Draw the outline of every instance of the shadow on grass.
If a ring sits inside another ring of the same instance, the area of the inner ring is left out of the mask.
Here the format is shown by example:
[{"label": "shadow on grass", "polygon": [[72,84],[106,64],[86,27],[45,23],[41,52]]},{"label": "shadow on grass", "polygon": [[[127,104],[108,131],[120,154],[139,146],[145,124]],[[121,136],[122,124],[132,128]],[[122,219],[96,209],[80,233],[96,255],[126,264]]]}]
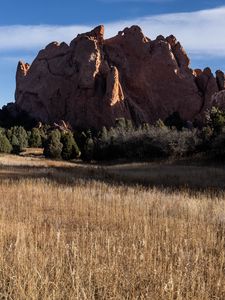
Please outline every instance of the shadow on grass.
[{"label": "shadow on grass", "polygon": [[169,192],[180,191],[185,191],[192,194],[198,192],[207,192],[207,194],[215,195],[219,194],[225,190],[225,171],[223,167],[212,166],[190,165],[174,163],[167,163],[137,163],[113,165],[104,166],[100,165],[74,164],[74,166],[53,167],[33,166],[28,165],[24,166],[13,165],[0,167],[0,180],[4,180],[17,181],[23,179],[45,179],[57,184],[64,185],[72,185],[81,180],[87,181],[94,180],[100,181],[109,184],[119,185],[122,184],[130,186],[140,185],[144,187],[156,187],[163,190],[165,189]]}]

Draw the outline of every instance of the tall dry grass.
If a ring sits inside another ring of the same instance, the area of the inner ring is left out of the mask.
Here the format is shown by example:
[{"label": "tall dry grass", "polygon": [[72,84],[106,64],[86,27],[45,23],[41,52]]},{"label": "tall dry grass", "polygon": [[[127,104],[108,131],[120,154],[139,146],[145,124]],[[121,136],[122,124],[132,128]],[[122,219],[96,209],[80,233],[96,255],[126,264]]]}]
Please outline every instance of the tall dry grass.
[{"label": "tall dry grass", "polygon": [[225,299],[225,193],[213,198],[205,193],[192,196],[186,192],[175,192],[161,191],[155,188],[149,189],[108,184],[92,180],[79,180],[70,185],[55,183],[45,179],[29,179],[17,181],[3,180],[0,185],[0,299],[154,299]]}]

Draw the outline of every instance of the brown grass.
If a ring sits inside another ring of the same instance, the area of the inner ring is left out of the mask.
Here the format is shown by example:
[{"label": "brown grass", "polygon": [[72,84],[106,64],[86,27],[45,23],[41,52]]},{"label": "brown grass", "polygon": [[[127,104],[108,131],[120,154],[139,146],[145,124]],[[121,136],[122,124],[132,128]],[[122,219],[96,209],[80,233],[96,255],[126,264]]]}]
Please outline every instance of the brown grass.
[{"label": "brown grass", "polygon": [[[188,190],[174,191],[156,188],[148,188],[102,182],[107,170],[111,174],[108,168],[99,176],[101,180],[96,180],[95,172],[92,172],[93,179],[88,179],[91,170],[86,170],[88,176],[76,165],[61,169],[53,168],[49,171],[41,165],[39,169],[30,168],[28,161],[21,169],[23,176],[18,175],[18,180],[8,179],[10,174],[3,176],[0,185],[0,299],[142,299],[225,299],[225,193],[221,192],[216,196],[206,192],[190,194]],[[10,168],[2,163],[1,172],[12,171],[17,167]],[[20,179],[33,169],[33,178]],[[35,178],[38,171],[40,176]]]}]

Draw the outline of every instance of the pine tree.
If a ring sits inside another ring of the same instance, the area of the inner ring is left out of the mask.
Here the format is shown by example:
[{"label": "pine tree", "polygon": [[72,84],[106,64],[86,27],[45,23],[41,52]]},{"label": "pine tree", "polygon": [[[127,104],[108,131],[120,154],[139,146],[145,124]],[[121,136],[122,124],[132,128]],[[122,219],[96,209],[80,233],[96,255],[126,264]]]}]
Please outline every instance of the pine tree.
[{"label": "pine tree", "polygon": [[42,141],[41,134],[38,128],[33,128],[30,135],[29,140],[29,146],[35,148],[41,148],[42,146]]},{"label": "pine tree", "polygon": [[63,144],[62,153],[61,155],[64,160],[69,160],[74,159],[80,156],[80,151],[77,145],[73,136],[72,132],[67,132],[62,135],[61,142]]},{"label": "pine tree", "polygon": [[108,132],[106,127],[104,125],[101,131],[101,134],[100,135],[101,141],[106,141],[108,137]]},{"label": "pine tree", "polygon": [[63,147],[63,145],[60,140],[61,139],[61,135],[59,131],[57,130],[53,130],[49,135],[45,144],[44,151],[44,153],[45,157],[52,158],[61,158],[62,151]]},{"label": "pine tree", "polygon": [[28,136],[26,130],[21,126],[16,126],[7,131],[7,136],[11,143],[12,145],[12,139],[13,135],[16,136],[16,137],[18,141],[20,150],[22,150],[24,148],[28,147]]},{"label": "pine tree", "polygon": [[0,153],[10,153],[12,151],[12,147],[8,139],[5,135],[1,134],[0,135]]},{"label": "pine tree", "polygon": [[84,161],[91,161],[93,159],[94,151],[94,142],[92,138],[93,137],[89,137],[86,141],[84,148],[84,150],[83,157]]},{"label": "pine tree", "polygon": [[126,129],[126,122],[125,118],[117,118],[115,121],[115,127],[117,128]]}]

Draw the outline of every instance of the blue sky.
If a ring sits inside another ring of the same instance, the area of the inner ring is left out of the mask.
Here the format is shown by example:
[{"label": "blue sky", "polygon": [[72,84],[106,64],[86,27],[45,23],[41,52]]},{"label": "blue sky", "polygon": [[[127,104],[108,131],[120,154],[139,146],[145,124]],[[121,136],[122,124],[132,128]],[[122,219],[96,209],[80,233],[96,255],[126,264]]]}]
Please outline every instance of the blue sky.
[{"label": "blue sky", "polygon": [[173,34],[179,39],[191,59],[193,68],[210,66],[214,71],[219,68],[225,71],[225,0],[81,0],[38,0],[0,0],[0,106],[14,100],[15,82],[15,73],[18,60],[22,59],[31,63],[39,50],[50,42],[55,40],[68,42],[79,33],[84,32],[99,24],[106,24],[106,37],[112,36],[125,27],[134,24],[140,25],[147,36],[153,39],[160,34],[166,35]]}]

